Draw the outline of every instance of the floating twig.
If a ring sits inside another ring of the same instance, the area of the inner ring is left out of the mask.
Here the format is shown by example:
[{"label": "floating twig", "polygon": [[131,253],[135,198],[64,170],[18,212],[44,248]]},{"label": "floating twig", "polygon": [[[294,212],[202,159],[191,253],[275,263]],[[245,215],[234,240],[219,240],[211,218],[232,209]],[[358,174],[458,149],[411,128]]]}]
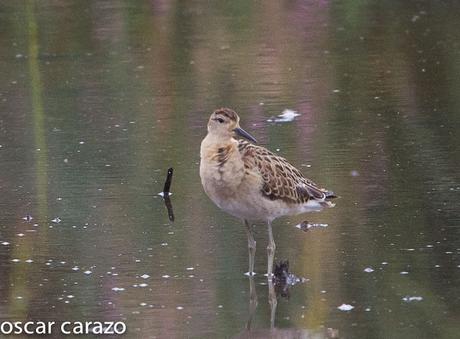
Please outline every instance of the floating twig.
[{"label": "floating twig", "polygon": [[304,231],[305,232],[307,232],[309,229],[314,228],[322,227],[323,228],[328,227],[328,224],[320,223],[311,223],[305,220],[299,224],[298,223],[295,227]]}]

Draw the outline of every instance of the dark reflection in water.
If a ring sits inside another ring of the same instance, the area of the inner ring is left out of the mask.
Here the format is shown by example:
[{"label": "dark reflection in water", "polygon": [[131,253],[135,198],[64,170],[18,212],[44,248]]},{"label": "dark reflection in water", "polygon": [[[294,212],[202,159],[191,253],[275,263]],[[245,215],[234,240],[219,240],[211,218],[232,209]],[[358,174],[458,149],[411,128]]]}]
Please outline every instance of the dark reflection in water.
[{"label": "dark reflection in water", "polygon": [[[270,309],[270,293],[261,276],[267,263],[263,249],[256,254],[258,305],[251,322],[254,331],[274,328],[281,333],[304,331],[328,334],[326,329],[338,329],[341,338],[454,338],[458,335],[460,266],[459,216],[460,34],[458,2],[254,1],[27,1],[1,1],[0,102],[0,312],[2,320],[126,320],[130,337],[233,337],[243,332],[248,319],[249,279],[243,275],[247,265],[246,235],[241,223],[216,208],[203,194],[198,174],[199,148],[209,114],[215,107],[228,106],[237,109],[247,130],[265,146],[285,156],[304,173],[340,195],[336,208],[316,214],[279,220],[274,225],[278,259],[289,259],[293,272],[309,281],[290,289],[290,299],[278,298],[274,321]],[[175,222],[171,224],[160,196],[167,168],[174,167],[173,197]],[[277,123],[266,121],[288,108],[301,114],[291,122]],[[303,232],[293,226],[304,220],[330,226]],[[266,245],[264,226],[255,234],[261,250]],[[337,309],[343,304],[355,307],[350,312]]]}]

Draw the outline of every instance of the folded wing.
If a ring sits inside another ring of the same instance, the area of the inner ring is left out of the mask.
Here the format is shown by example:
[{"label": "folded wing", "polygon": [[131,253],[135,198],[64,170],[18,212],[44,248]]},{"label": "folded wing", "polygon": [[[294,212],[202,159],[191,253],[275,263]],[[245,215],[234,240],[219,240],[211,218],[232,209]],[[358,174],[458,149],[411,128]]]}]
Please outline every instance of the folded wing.
[{"label": "folded wing", "polygon": [[246,170],[258,171],[262,177],[263,183],[261,190],[263,195],[271,200],[282,200],[291,203],[297,203],[302,204],[312,199],[322,201],[329,198],[335,197],[333,193],[320,188],[312,181],[304,177],[300,171],[293,166],[285,159],[274,154],[263,147],[257,146],[242,140],[239,143],[239,148],[244,164]]}]

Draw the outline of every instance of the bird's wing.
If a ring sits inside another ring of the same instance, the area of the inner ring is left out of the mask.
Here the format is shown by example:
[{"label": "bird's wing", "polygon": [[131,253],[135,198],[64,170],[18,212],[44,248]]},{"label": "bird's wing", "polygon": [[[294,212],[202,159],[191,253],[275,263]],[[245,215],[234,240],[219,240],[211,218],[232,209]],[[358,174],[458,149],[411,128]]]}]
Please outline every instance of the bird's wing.
[{"label": "bird's wing", "polygon": [[312,181],[304,177],[300,171],[293,166],[285,159],[274,154],[265,148],[254,145],[246,141],[239,140],[239,150],[246,170],[258,171],[260,173],[263,183],[261,190],[264,196],[272,200],[276,200],[280,199],[292,203],[304,203],[311,199],[318,200],[323,200],[327,198],[325,190],[320,188]]}]

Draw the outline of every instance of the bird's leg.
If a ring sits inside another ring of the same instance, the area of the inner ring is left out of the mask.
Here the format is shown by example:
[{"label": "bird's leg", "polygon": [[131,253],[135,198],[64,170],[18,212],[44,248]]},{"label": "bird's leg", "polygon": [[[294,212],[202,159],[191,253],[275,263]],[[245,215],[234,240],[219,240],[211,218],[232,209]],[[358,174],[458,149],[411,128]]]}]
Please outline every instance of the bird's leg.
[{"label": "bird's leg", "polygon": [[244,220],[245,225],[247,230],[248,242],[249,262],[249,270],[248,274],[251,276],[254,275],[254,261],[256,249],[256,242],[254,238],[252,226],[247,220]]},{"label": "bird's leg", "polygon": [[272,271],[273,267],[274,255],[276,247],[273,237],[271,221],[267,221],[268,229],[268,247],[267,245],[268,266],[267,273],[268,279],[272,279]]}]

